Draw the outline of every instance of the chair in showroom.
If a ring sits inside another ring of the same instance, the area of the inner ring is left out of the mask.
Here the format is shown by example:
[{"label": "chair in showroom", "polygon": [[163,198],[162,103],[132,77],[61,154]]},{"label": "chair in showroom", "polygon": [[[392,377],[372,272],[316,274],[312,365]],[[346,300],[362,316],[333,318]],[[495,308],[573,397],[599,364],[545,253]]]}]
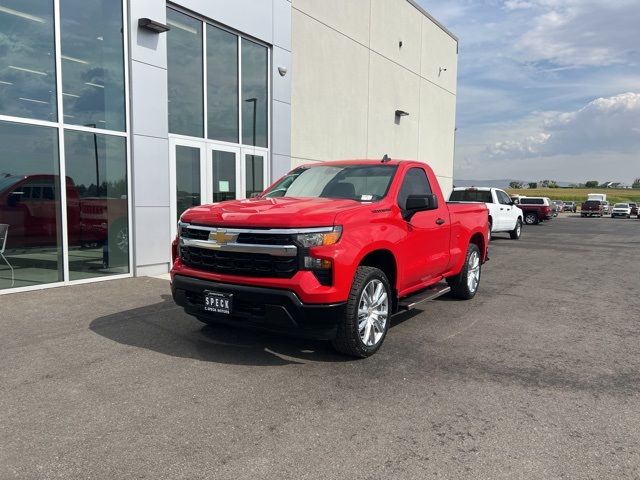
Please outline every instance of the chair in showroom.
[{"label": "chair in showroom", "polygon": [[14,271],[13,267],[6,258],[4,254],[5,252],[8,234],[9,224],[0,224],[0,256],[9,267],[11,271],[11,277],[12,281],[10,286],[13,287],[15,282]]}]

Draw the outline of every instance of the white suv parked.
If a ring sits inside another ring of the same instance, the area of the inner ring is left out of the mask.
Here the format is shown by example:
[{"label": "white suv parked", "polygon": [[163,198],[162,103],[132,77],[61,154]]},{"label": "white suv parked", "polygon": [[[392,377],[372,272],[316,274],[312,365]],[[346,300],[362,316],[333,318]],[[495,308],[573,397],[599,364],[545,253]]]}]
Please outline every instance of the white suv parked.
[{"label": "white suv parked", "polygon": [[489,210],[489,224],[491,233],[504,232],[508,232],[512,239],[519,239],[521,234],[523,221],[523,212],[513,201],[505,191],[496,188],[482,187],[459,187],[452,190],[448,201],[463,202],[480,202],[485,204]]}]

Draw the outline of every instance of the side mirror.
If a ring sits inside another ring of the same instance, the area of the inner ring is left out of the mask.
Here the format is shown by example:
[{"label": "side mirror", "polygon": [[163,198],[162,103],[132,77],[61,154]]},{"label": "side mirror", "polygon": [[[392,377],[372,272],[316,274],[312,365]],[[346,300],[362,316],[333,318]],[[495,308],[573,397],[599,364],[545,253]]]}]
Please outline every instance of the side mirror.
[{"label": "side mirror", "polygon": [[406,201],[404,215],[404,219],[408,221],[417,213],[421,211],[434,210],[438,208],[438,199],[436,195],[430,194],[425,195],[409,195]]}]

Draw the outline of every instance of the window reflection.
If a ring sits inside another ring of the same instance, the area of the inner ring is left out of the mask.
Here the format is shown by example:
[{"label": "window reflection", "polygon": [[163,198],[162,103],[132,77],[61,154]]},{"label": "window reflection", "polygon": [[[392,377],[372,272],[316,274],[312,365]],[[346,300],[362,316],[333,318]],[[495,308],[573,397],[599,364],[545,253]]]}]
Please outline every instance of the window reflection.
[{"label": "window reflection", "polygon": [[232,152],[214,150],[212,153],[212,162],[213,202],[232,200],[236,198],[236,154]]},{"label": "window reflection", "polygon": [[38,0],[0,0],[0,114],[52,121],[57,121],[56,108],[55,63],[53,14],[53,2]]},{"label": "window reflection", "polygon": [[[52,128],[0,122],[0,217],[0,224],[8,226],[6,248],[3,252],[6,262],[0,256],[0,289],[55,282],[63,280],[61,239],[59,173],[57,130]],[[4,241],[0,241],[0,253],[3,247]]]},{"label": "window reflection", "polygon": [[67,184],[67,219],[69,243],[69,270],[70,280],[124,273],[128,273],[129,246],[126,159],[126,148],[125,139],[121,137],[65,130],[65,145]]},{"label": "window reflection", "polygon": [[193,206],[201,205],[200,178],[200,149],[192,147],[178,145],[176,148],[176,173],[177,195],[177,215],[178,219],[183,212]]},{"label": "window reflection", "polygon": [[120,0],[61,0],[61,27],[62,73],[64,112],[64,122],[72,124],[124,131],[125,127],[124,61],[123,56],[122,9]]},{"label": "window reflection", "polygon": [[252,195],[260,193],[264,190],[264,157],[256,155],[245,155],[245,159],[246,163],[245,167],[246,175],[246,195],[249,199]]},{"label": "window reflection", "polygon": [[204,136],[203,54],[202,37],[202,22],[171,9],[167,9],[167,22],[171,27],[167,39],[169,120],[169,131],[172,133],[200,137]]},{"label": "window reflection", "polygon": [[209,139],[238,143],[238,36],[207,24],[207,73],[208,117],[208,135]]},{"label": "window reflection", "polygon": [[267,79],[268,65],[267,48],[243,38],[242,45],[242,143],[262,147],[267,147],[267,111],[268,88]]}]

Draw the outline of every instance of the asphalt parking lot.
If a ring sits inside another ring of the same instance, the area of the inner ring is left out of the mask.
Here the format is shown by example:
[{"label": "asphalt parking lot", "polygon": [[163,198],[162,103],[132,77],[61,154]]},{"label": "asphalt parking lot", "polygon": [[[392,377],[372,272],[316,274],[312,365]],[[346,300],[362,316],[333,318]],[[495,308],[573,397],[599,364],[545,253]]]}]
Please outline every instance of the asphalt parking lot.
[{"label": "asphalt parking lot", "polygon": [[640,220],[619,220],[563,216],[545,224],[527,227],[520,241],[493,239],[477,298],[467,302],[443,298],[397,318],[381,351],[370,359],[354,361],[335,354],[327,344],[199,324],[173,305],[166,280],[143,278],[0,296],[0,479],[337,479],[640,478]]}]

